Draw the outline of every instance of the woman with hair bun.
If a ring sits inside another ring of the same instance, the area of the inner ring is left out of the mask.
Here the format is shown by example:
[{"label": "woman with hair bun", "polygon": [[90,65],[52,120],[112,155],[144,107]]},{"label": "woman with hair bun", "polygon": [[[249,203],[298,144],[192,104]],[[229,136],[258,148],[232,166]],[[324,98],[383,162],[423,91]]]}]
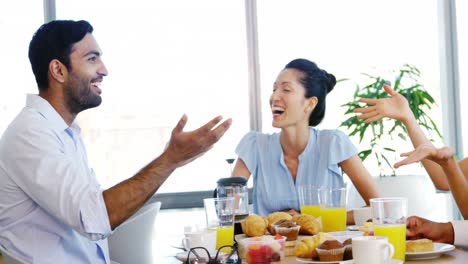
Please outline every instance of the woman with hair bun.
[{"label": "woman with hair bun", "polygon": [[[366,203],[369,204],[369,199],[380,196],[377,186],[357,155],[358,151],[345,134],[339,130],[324,130],[315,128],[325,116],[326,96],[334,88],[337,78],[318,67],[315,63],[305,59],[295,59],[287,64],[279,74],[273,86],[273,91],[269,101],[273,117],[272,126],[282,130],[278,133],[268,134],[252,131],[246,134],[236,148],[237,160],[232,175],[249,178],[253,174],[253,197],[254,213],[261,215],[267,215],[276,211],[288,211],[292,213],[299,212],[298,185],[314,185],[320,187],[331,187],[335,188],[344,187],[342,170],[347,174]],[[348,224],[354,223],[352,214],[348,213]]]}]

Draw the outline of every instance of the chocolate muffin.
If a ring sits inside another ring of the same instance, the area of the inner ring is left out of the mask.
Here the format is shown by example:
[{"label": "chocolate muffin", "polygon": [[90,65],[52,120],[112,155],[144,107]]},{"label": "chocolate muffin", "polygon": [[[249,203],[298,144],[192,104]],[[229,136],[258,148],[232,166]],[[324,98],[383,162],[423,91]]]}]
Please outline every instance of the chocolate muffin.
[{"label": "chocolate muffin", "polygon": [[279,234],[286,237],[286,241],[293,241],[297,240],[300,228],[300,226],[295,224],[297,223],[290,220],[281,220],[276,223],[273,226],[275,230],[276,234]]},{"label": "chocolate muffin", "polygon": [[343,244],[345,248],[344,255],[343,259],[345,260],[349,260],[353,258],[352,253],[352,239],[350,238],[343,242]]},{"label": "chocolate muffin", "polygon": [[320,261],[339,261],[343,260],[344,254],[345,249],[343,244],[336,240],[327,240],[320,244],[316,250],[319,256]]}]

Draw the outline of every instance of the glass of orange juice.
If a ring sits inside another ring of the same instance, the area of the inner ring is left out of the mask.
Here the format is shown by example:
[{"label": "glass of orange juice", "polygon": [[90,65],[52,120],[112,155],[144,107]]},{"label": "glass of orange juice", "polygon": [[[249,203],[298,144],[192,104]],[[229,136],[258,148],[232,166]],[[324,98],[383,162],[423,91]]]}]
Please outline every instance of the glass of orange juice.
[{"label": "glass of orange juice", "polygon": [[323,230],[324,232],[345,231],[346,229],[346,209],[347,193],[346,188],[326,188],[320,190],[321,194],[320,193],[321,201],[320,213],[322,220]]},{"label": "glass of orange juice", "polygon": [[391,198],[376,198],[370,199],[371,208],[373,217],[374,235],[379,236],[386,236],[395,249],[393,259],[405,261],[406,241],[406,221],[408,210],[407,198],[399,197],[395,197]]},{"label": "glass of orange juice", "polygon": [[[204,205],[207,223],[207,228],[210,230],[216,230],[216,249],[226,245],[234,245],[234,227],[235,205],[235,197],[225,197],[223,198],[210,198],[204,199]],[[230,249],[226,248],[226,250],[229,254]]]},{"label": "glass of orange juice", "polygon": [[301,213],[311,215],[317,218],[320,217],[320,189],[318,186],[312,185],[300,185],[299,187],[298,185],[298,190],[300,209]]}]

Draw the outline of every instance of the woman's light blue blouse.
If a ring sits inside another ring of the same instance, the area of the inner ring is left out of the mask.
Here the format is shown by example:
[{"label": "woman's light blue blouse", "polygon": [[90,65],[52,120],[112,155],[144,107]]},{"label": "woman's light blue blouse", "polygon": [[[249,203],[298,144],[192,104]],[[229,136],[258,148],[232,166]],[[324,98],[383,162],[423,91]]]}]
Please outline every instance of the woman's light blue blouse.
[{"label": "woman's light blue blouse", "polygon": [[337,164],[358,153],[357,149],[351,142],[346,134],[339,130],[320,130],[311,127],[307,146],[299,157],[299,161],[295,183],[285,163],[283,154],[279,139],[280,133],[266,134],[252,131],[246,134],[236,148],[236,154],[246,165],[253,176],[253,203],[254,213],[261,215],[267,215],[273,212],[292,208],[299,211],[299,206],[297,186],[304,185],[313,185],[321,187],[344,187],[341,169]]}]

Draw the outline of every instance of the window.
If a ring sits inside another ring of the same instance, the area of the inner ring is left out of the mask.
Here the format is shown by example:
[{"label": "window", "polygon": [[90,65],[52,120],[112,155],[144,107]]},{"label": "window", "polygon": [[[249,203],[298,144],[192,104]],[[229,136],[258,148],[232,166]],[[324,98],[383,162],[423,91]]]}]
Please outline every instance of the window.
[{"label": "window", "polygon": [[214,189],[218,178],[230,176],[230,166],[224,159],[235,157],[234,150],[241,137],[249,130],[248,106],[247,60],[244,1],[219,2],[215,0],[193,1],[188,0],[166,1],[137,0],[132,2],[120,1],[97,1],[88,0],[77,2],[58,0],[57,5],[57,19],[86,19],[94,26],[94,34],[103,51],[103,58],[110,74],[103,81],[103,102],[100,107],[80,114],[80,122],[86,142],[89,157],[101,181],[109,186],[131,176],[162,152],[170,136],[171,131],[184,112],[190,117],[185,130],[191,130],[204,124],[219,114],[233,119],[233,126],[211,151],[195,161],[175,171],[158,192],[176,192]]},{"label": "window", "polygon": [[466,117],[464,117],[468,111],[468,106],[466,103],[468,100],[468,92],[466,88],[468,84],[468,40],[468,17],[465,15],[468,14],[468,5],[466,1],[457,0],[456,3],[457,24],[458,52],[459,74],[460,100],[460,104],[461,118],[462,128],[461,126],[463,145],[463,151],[464,157],[468,157],[468,138],[465,136],[468,135],[468,122]]},{"label": "window", "polygon": [[32,72],[28,57],[28,53],[29,43],[34,32],[43,22],[43,7],[41,1],[28,1],[28,8],[25,8],[24,1],[0,1],[0,35],[2,39],[0,42],[0,71],[2,74],[2,94],[0,101],[0,136],[12,120],[25,105],[27,93],[37,93],[38,89]]},{"label": "window", "polygon": [[[392,1],[374,1],[370,0],[352,1],[313,1],[301,0],[285,1],[277,0],[275,1],[258,1],[258,26],[259,42],[263,121],[263,131],[271,132],[276,131],[271,126],[271,112],[268,105],[273,83],[278,74],[289,61],[296,58],[306,58],[316,62],[318,66],[335,75],[338,79],[349,78],[355,80],[364,79],[361,73],[380,72],[386,73],[397,69],[406,63],[416,65],[422,72],[426,87],[433,96],[439,97],[439,68],[437,24],[437,1],[406,1],[402,0]],[[355,87],[348,82],[339,84],[327,95],[327,111],[324,119],[319,128],[337,128],[344,119],[345,110],[341,105],[352,100]],[[421,170],[419,164],[400,168],[397,173],[403,174]],[[371,174],[378,174],[377,164],[370,159],[365,163]],[[411,150],[406,142],[396,148],[399,152],[394,156],[398,160],[399,153]],[[441,108],[434,110],[434,118],[441,129]],[[388,75],[391,81],[394,75]],[[414,20],[416,12],[418,18]],[[358,146],[358,141],[353,142]],[[439,103],[439,98],[435,98]]]},{"label": "window", "polygon": [[[104,59],[110,75],[104,79],[103,104],[99,107],[80,114],[79,120],[87,146],[89,158],[105,188],[131,176],[162,152],[172,129],[183,113],[188,113],[189,119],[186,130],[194,129],[218,114],[234,118],[233,126],[215,148],[199,159],[174,172],[158,192],[167,193],[214,189],[217,178],[230,176],[229,166],[224,159],[235,157],[234,150],[241,137],[249,130],[249,118],[246,25],[244,1],[221,2],[214,0],[191,1],[187,0],[163,1],[137,0],[131,2],[103,0],[98,2],[89,0],[77,2],[57,0],[57,19],[87,19],[95,28],[94,34],[104,52]],[[439,100],[439,67],[437,1],[416,0],[374,1],[369,0],[345,1],[270,0],[257,2],[259,52],[262,102],[263,132],[273,132],[268,101],[276,75],[292,58],[303,57],[316,61],[319,66],[341,78],[360,79],[360,73],[377,69],[392,70],[407,62],[416,65],[422,71],[427,89]],[[33,1],[24,9],[24,1],[1,1],[0,6],[0,35],[9,41],[0,42],[0,68],[6,93],[0,100],[0,135],[24,105],[26,93],[38,93],[27,55],[28,45],[33,33],[43,22],[43,9],[41,1]],[[327,113],[320,128],[336,128],[342,120],[344,112],[340,105],[352,99],[353,88],[340,84],[328,95]],[[466,19],[463,15],[468,11],[464,1],[456,0],[458,12],[457,20],[460,73],[460,87],[465,87],[468,68]],[[441,108],[434,110],[433,117],[441,128]],[[405,168],[408,173],[423,170],[419,165]],[[460,88],[461,102],[466,101],[468,93]],[[468,132],[468,124],[461,116],[463,133]],[[411,147],[404,145],[396,147],[403,151]],[[468,151],[468,140],[464,144],[465,156]],[[461,104],[462,116],[468,106]],[[371,172],[378,171],[366,163]]]}]

